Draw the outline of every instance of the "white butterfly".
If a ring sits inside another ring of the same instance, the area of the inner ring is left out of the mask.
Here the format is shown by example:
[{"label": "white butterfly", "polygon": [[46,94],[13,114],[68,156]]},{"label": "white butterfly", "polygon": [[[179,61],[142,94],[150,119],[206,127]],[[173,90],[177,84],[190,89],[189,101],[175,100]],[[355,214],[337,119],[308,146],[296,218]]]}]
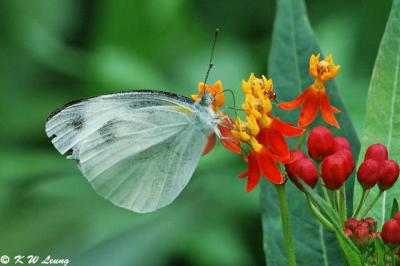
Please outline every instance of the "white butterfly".
[{"label": "white butterfly", "polygon": [[69,103],[52,113],[46,121],[46,132],[53,144],[60,153],[76,161],[80,170],[98,194],[109,200],[116,205],[140,213],[150,212],[170,204],[174,200],[187,184],[191,177],[207,144],[208,137],[215,134],[220,137],[218,126],[221,122],[217,113],[210,107],[215,97],[206,91],[198,102],[186,97],[166,92],[145,90],[105,95]]}]

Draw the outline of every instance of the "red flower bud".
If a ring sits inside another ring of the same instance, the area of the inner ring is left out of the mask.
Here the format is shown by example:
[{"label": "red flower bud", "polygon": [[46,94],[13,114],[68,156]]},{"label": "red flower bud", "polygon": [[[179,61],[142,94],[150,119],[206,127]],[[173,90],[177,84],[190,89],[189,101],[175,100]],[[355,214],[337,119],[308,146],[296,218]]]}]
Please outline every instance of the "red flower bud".
[{"label": "red flower bud", "polygon": [[349,218],[345,223],[345,228],[347,228],[353,231],[358,227],[359,223],[355,218]]},{"label": "red flower bud", "polygon": [[333,153],[337,152],[344,149],[351,151],[351,147],[350,144],[346,138],[342,136],[338,136],[334,138]]},{"label": "red flower bud", "polygon": [[379,168],[378,163],[376,160],[372,159],[366,159],[359,167],[357,173],[357,177],[359,182],[363,187],[365,189],[369,189],[375,185],[378,181],[378,174]]},{"label": "red flower bud", "polygon": [[299,181],[299,179],[303,180],[308,185],[313,188],[316,186],[318,179],[318,171],[314,164],[312,160],[308,158],[304,158],[299,161],[296,164],[294,171],[294,175],[289,177],[298,188],[303,191],[303,188]]},{"label": "red flower bud", "polygon": [[333,148],[334,144],[334,137],[330,130],[327,128],[323,126],[315,126],[310,132],[307,142],[308,152],[311,157],[315,160],[321,160],[332,153]]},{"label": "red flower bud", "polygon": [[350,238],[352,238],[353,234],[353,233],[350,229],[346,228],[344,228],[343,231],[343,233],[349,237]]},{"label": "red flower bud", "polygon": [[294,171],[297,165],[297,162],[304,158],[307,158],[306,154],[303,152],[299,150],[293,150],[291,151],[290,152],[290,159],[291,163],[286,164],[285,167],[287,173],[290,178],[294,177]]},{"label": "red flower bud", "polygon": [[387,244],[394,245],[400,245],[400,223],[398,220],[394,219],[390,219],[384,223],[381,233],[382,240]]},{"label": "red flower bud", "polygon": [[349,177],[353,171],[355,166],[355,163],[354,158],[350,150],[344,149],[343,149],[340,151],[335,153],[336,155],[341,156],[343,157],[346,169],[347,169],[347,177]]},{"label": "red flower bud", "polygon": [[346,161],[345,157],[338,153],[330,155],[323,160],[321,169],[322,173],[322,178],[325,184],[328,189],[337,189],[341,187],[346,180],[349,175],[349,167]]},{"label": "red flower bud", "polygon": [[371,144],[367,149],[365,155],[364,160],[373,159],[377,161],[379,165],[382,161],[388,160],[388,151],[386,147],[382,144]]},{"label": "red flower bud", "polygon": [[391,160],[386,160],[381,163],[379,170],[378,177],[379,179],[378,184],[381,190],[386,190],[392,187],[397,180],[399,175],[399,167],[397,163],[395,161]]},{"label": "red flower bud", "polygon": [[399,211],[392,217],[395,219],[399,220],[400,222],[400,211]]},{"label": "red flower bud", "polygon": [[362,245],[367,245],[369,241],[370,237],[370,233],[368,227],[362,226],[360,226],[356,228],[354,232],[354,239],[357,244]]},{"label": "red flower bud", "polygon": [[368,217],[363,220],[363,223],[366,223],[368,225],[369,231],[370,233],[375,232],[376,232],[377,228],[377,222],[374,218],[370,217]]}]

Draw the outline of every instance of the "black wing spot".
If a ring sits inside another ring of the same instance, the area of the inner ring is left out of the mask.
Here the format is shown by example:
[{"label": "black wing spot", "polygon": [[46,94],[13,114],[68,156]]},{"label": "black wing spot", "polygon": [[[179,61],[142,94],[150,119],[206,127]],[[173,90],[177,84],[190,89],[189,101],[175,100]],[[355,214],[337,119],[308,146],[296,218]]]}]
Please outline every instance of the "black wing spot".
[{"label": "black wing spot", "polygon": [[66,151],[64,155],[67,156],[72,156],[73,152],[73,149],[72,148],[70,149],[67,151]]},{"label": "black wing spot", "polygon": [[51,141],[57,137],[57,136],[58,135],[54,134],[49,137]]},{"label": "black wing spot", "polygon": [[73,127],[75,130],[80,131],[83,127],[84,120],[82,116],[78,116],[74,118],[69,124],[69,126]]},{"label": "black wing spot", "polygon": [[113,133],[114,124],[118,121],[114,120],[111,120],[107,122],[99,129],[99,133],[104,140],[105,142],[109,142],[114,140],[116,136],[114,132]]}]

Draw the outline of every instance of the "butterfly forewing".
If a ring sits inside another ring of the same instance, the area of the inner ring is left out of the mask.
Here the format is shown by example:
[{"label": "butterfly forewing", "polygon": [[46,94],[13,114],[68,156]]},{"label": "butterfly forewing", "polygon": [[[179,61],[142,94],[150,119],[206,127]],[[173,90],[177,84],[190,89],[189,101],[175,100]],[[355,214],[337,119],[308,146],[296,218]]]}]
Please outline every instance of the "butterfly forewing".
[{"label": "butterfly forewing", "polygon": [[145,91],[101,96],[78,102],[68,106],[51,115],[46,124],[46,132],[60,153],[67,154],[68,158],[76,160],[81,171],[98,193],[117,205],[138,212],[151,212],[172,202],[187,184],[200,158],[208,137],[200,130],[199,121],[192,110],[193,102],[187,98],[161,92]]}]

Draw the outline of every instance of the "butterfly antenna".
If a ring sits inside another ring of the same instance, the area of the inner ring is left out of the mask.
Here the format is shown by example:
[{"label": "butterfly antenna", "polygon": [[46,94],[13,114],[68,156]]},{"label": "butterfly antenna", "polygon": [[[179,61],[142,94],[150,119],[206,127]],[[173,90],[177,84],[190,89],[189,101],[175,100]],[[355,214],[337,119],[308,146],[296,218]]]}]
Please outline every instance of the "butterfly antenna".
[{"label": "butterfly antenna", "polygon": [[235,117],[238,117],[237,113],[236,102],[234,92],[230,89],[226,89],[222,92],[225,92],[226,91],[231,93],[233,100],[234,107],[233,108],[231,107],[228,109],[233,109],[235,113]]},{"label": "butterfly antenna", "polygon": [[209,74],[213,66],[213,62],[212,61],[215,48],[218,36],[219,30],[219,28],[216,28],[215,30],[213,44],[212,43],[212,48],[209,62],[207,71],[205,77],[203,88],[203,94],[205,93],[205,89],[206,83],[208,79]]}]

